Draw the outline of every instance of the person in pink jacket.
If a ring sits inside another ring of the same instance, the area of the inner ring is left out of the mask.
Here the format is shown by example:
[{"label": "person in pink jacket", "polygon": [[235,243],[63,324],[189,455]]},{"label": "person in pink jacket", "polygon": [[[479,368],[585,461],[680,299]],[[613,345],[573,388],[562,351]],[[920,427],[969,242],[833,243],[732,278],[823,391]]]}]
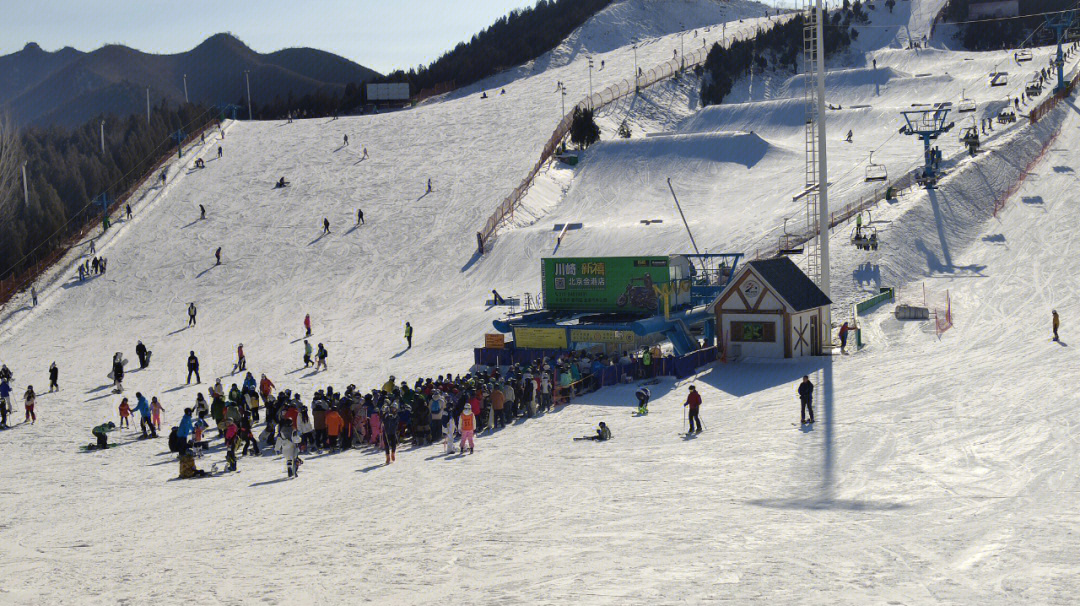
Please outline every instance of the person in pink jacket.
[{"label": "person in pink jacket", "polygon": [[159,432],[161,429],[161,412],[165,410],[155,395],[151,400],[152,422]]},{"label": "person in pink jacket", "polygon": [[382,428],[381,419],[378,414],[372,414],[369,419],[371,428],[371,443],[381,448],[381,442]]}]

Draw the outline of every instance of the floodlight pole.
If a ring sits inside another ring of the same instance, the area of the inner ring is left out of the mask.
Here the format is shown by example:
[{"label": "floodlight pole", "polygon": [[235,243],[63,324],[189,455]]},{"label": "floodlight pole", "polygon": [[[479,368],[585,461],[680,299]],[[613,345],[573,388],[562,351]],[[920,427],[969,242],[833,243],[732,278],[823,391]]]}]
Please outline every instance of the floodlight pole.
[{"label": "floodlight pole", "polygon": [[249,70],[244,70],[245,79],[247,91],[247,102],[249,113],[249,120],[253,119],[251,100],[250,86],[249,75]]},{"label": "floodlight pole", "polygon": [[[824,17],[823,0],[817,0],[816,5],[817,15],[816,24],[818,47],[817,57],[818,65],[817,81],[818,125],[818,136],[819,158],[818,164],[819,228],[818,232],[820,261],[819,267],[820,275],[819,287],[825,295],[831,299],[829,247],[829,222],[830,218],[827,193],[828,183],[826,144],[825,62],[823,27]],[[831,306],[825,306],[823,312],[823,324],[819,337],[823,345],[831,344]]]},{"label": "floodlight pole", "polygon": [[105,153],[105,149],[104,128],[105,120],[101,120],[100,125],[100,131],[101,151],[103,155]]},{"label": "floodlight pole", "polygon": [[146,102],[147,120],[147,124],[151,123],[150,122],[150,89],[148,86],[146,89]]},{"label": "floodlight pole", "polygon": [[591,56],[588,58],[589,80],[589,110],[592,111],[593,109],[593,95],[592,80],[593,60]]},{"label": "floodlight pole", "polygon": [[21,169],[22,176],[24,195],[24,202],[27,208],[29,208],[28,189],[27,181],[26,168],[27,162],[23,161]]},{"label": "floodlight pole", "polygon": [[186,77],[186,72],[183,76],[183,82],[185,98],[185,103],[190,103],[189,98]]}]

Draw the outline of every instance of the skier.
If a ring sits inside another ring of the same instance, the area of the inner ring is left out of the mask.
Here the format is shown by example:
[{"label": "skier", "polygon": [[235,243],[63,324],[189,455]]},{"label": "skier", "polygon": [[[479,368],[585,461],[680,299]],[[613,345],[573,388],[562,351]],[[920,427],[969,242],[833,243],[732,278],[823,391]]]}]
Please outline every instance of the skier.
[{"label": "skier", "polygon": [[283,457],[285,461],[287,476],[291,478],[298,476],[298,469],[302,462],[298,456],[299,450],[300,436],[290,423],[281,423],[278,428],[278,435],[275,441],[277,450]]},{"label": "skier", "polygon": [[[801,401],[801,414],[802,418],[801,423],[814,423],[814,417],[812,401],[814,386],[810,381],[808,375],[805,375],[797,390]],[[809,421],[807,421],[807,414],[809,417]]]},{"label": "skier", "polygon": [[839,336],[841,343],[841,352],[845,353],[847,339],[848,333],[851,329],[846,321],[842,325],[839,330]]},{"label": "skier", "polygon": [[427,184],[427,188],[426,193],[430,193],[433,191],[432,186],[432,180],[428,177]]},{"label": "skier", "polygon": [[12,389],[8,382],[8,379],[0,377],[0,428],[8,428],[8,415],[11,410],[10,398],[12,391]]},{"label": "skier", "polygon": [[1060,322],[1058,313],[1056,310],[1052,310],[1052,317],[1053,341],[1058,343],[1059,339],[1058,333]]},{"label": "skier", "polygon": [[361,159],[368,159],[369,157],[368,151],[366,147],[364,147],[363,150],[362,154]]},{"label": "skier", "polygon": [[399,412],[397,404],[394,403],[382,411],[380,420],[382,429],[383,441],[386,458],[385,464],[388,465],[392,462],[396,461],[396,450],[398,443]]},{"label": "skier", "polygon": [[305,337],[309,337],[312,335],[310,315],[306,313],[303,323],[305,330]]},{"label": "skier", "polygon": [[349,145],[348,138],[347,134],[345,134],[343,138],[343,146],[347,146]]},{"label": "skier", "polygon": [[459,450],[464,453],[465,443],[468,442],[470,455],[474,452],[474,435],[476,423],[476,419],[470,406],[465,406],[462,411],[458,426],[460,427],[461,435]]},{"label": "skier", "polygon": [[188,308],[189,322],[188,327],[196,325],[196,319],[197,309],[194,302],[190,302]]},{"label": "skier", "polygon": [[222,147],[220,146],[218,146],[217,151],[217,156],[219,159],[222,158]]},{"label": "skier", "polygon": [[[157,438],[157,434],[156,429],[152,421],[152,413],[149,403],[141,393],[136,392],[136,400],[137,404],[135,409],[140,415],[140,427],[143,438]],[[149,437],[147,434],[148,427],[150,432]]]},{"label": "skier", "polygon": [[131,410],[128,399],[125,396],[121,401],[118,407],[118,413],[120,417],[120,427],[130,427],[130,422],[129,418],[131,415]]},{"label": "skier", "polygon": [[115,424],[111,422],[108,422],[97,426],[92,429],[92,434],[96,440],[96,444],[88,445],[87,449],[106,449],[109,447],[107,433],[115,430],[116,428]]},{"label": "skier", "polygon": [[221,253],[222,249],[220,246],[216,248],[215,255],[216,261],[215,265],[220,265],[221,263]]},{"label": "skier", "polygon": [[132,217],[132,210],[130,206],[130,204],[126,204],[126,218],[130,220]]},{"label": "skier", "polygon": [[35,406],[36,402],[36,395],[33,389],[32,385],[29,385],[24,395],[24,401],[26,418],[24,419],[24,423],[28,421],[33,425],[36,420]]},{"label": "skier", "polygon": [[237,350],[238,359],[234,367],[234,373],[240,371],[246,371],[246,358],[244,354],[243,348],[243,344],[239,343]]},{"label": "skier", "polygon": [[330,234],[330,223],[328,219],[324,217],[323,225],[324,229],[324,234]]},{"label": "skier", "polygon": [[57,391],[59,390],[58,383],[58,368],[54,360],[51,364],[49,370],[49,375],[50,385],[49,392]]},{"label": "skier", "polygon": [[639,403],[638,410],[638,415],[644,415],[648,414],[648,403],[651,397],[651,391],[646,387],[643,386],[635,393]]},{"label": "skier", "polygon": [[[689,407],[689,417],[688,415],[689,425],[688,434],[692,433],[700,433],[702,430],[701,422],[699,416],[699,410],[702,400],[694,385],[689,386],[689,393],[686,401],[683,407]],[[695,423],[697,428],[695,432]]]},{"label": "skier", "polygon": [[413,329],[411,325],[407,320],[405,327],[405,337],[407,341],[407,349],[411,349],[412,344]]},{"label": "skier", "polygon": [[150,405],[152,414],[152,421],[156,430],[160,431],[161,427],[161,412],[165,410],[156,396],[152,397]]},{"label": "skier", "polygon": [[147,349],[140,339],[140,341],[138,341],[135,349],[140,366],[141,369],[145,369],[149,363],[149,353]]},{"label": "skier", "polygon": [[605,422],[600,422],[595,435],[591,436],[587,436],[577,439],[581,440],[606,441],[612,438],[611,430],[606,426]]},{"label": "skier", "polygon": [[309,342],[305,338],[304,343],[305,350],[304,357],[304,368],[307,368],[313,365],[312,358],[311,360],[312,352],[312,348]]},{"label": "skier", "polygon": [[275,188],[282,188],[286,187],[289,183],[290,182],[286,181],[285,177],[281,177],[277,183],[276,182]]},{"label": "skier", "polygon": [[320,366],[323,370],[327,370],[327,365],[326,360],[328,353],[322,342],[317,345],[316,360],[315,371],[319,370]]},{"label": "skier", "polygon": [[442,428],[442,417],[445,406],[445,401],[441,391],[436,391],[431,399],[430,410],[430,440],[433,445],[442,438],[441,432]]},{"label": "skier", "polygon": [[364,224],[364,218],[362,209],[358,209],[357,216],[357,224],[362,225]]},{"label": "skier", "polygon": [[199,361],[192,349],[189,354],[187,362],[188,375],[187,378],[187,384],[190,384],[191,375],[194,373],[197,384],[201,383],[201,378],[199,374]]},{"label": "skier", "polygon": [[200,212],[200,219],[205,219],[206,217],[206,210],[203,204],[199,204]]}]

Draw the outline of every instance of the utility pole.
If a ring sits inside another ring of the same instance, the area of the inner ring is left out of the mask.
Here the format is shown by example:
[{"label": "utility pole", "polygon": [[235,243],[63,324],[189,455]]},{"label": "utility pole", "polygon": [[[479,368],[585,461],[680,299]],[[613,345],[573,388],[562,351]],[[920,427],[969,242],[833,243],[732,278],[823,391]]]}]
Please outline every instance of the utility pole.
[{"label": "utility pole", "polygon": [[[685,69],[685,48],[684,41],[685,31],[679,34],[680,42],[680,69]],[[679,26],[682,27],[682,25]]]},{"label": "utility pole", "polygon": [[185,103],[189,103],[188,88],[187,89],[186,72],[183,76],[183,82],[185,98]]},{"label": "utility pole", "polygon": [[147,124],[151,123],[150,122],[150,89],[148,86],[146,89],[146,97],[147,119]]},{"label": "utility pole", "polygon": [[247,101],[249,113],[249,120],[253,120],[253,116],[251,106],[251,95],[250,91],[249,70],[244,70],[245,79],[247,87]]},{"label": "utility pole", "polygon": [[105,153],[105,149],[104,128],[105,120],[101,120],[100,125],[100,129],[101,151],[103,155]]},{"label": "utility pole", "polygon": [[565,105],[565,99],[567,94],[565,84],[560,81],[557,91],[561,94],[562,108],[562,112],[560,116],[560,121],[566,116]]},{"label": "utility pole", "polygon": [[24,195],[24,202],[27,208],[29,208],[28,187],[27,183],[26,166],[28,162],[24,161],[21,168],[23,185]]},{"label": "utility pole", "polygon": [[[828,186],[828,178],[826,144],[825,59],[823,28],[824,13],[822,0],[817,0],[816,8],[817,12],[816,27],[818,47],[817,58],[818,65],[817,76],[817,112],[819,121],[818,136],[819,157],[818,161],[819,227],[820,280],[818,285],[825,295],[831,298],[829,247],[829,213],[827,192]],[[824,307],[824,318],[819,337],[822,344],[831,344],[831,307]]]},{"label": "utility pole", "polygon": [[592,71],[594,66],[592,57],[591,56],[588,58],[589,80],[589,110],[592,111],[593,109],[593,102],[592,98],[593,94],[592,83]]},{"label": "utility pole", "polygon": [[635,87],[635,94],[639,89],[639,82],[638,77],[639,73],[637,53],[637,47],[636,42],[633,46],[634,56],[634,65]]}]

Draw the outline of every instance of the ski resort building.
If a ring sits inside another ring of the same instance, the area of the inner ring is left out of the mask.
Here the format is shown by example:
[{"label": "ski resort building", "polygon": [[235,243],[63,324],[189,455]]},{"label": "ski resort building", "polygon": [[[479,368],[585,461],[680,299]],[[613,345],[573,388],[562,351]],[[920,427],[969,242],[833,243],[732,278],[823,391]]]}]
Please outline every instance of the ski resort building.
[{"label": "ski resort building", "polygon": [[709,308],[715,315],[721,343],[728,360],[746,357],[773,358],[790,358],[821,354],[818,333],[824,322],[824,310],[832,301],[786,256],[771,259],[751,261],[743,266]]}]

